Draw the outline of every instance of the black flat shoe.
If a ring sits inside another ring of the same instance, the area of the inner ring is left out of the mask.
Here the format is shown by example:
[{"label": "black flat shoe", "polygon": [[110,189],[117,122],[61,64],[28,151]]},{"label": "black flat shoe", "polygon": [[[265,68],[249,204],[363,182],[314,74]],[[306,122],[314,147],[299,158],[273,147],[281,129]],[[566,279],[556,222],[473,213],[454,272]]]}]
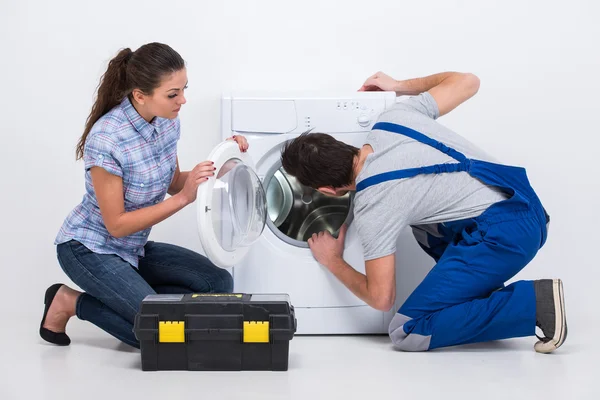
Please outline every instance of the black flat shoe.
[{"label": "black flat shoe", "polygon": [[43,327],[48,311],[57,292],[63,285],[59,283],[51,286],[46,290],[44,303],[45,307],[43,317],[40,326],[40,336],[46,341],[57,345],[66,346],[70,344],[70,339],[66,333],[62,332],[54,332],[47,329]]}]

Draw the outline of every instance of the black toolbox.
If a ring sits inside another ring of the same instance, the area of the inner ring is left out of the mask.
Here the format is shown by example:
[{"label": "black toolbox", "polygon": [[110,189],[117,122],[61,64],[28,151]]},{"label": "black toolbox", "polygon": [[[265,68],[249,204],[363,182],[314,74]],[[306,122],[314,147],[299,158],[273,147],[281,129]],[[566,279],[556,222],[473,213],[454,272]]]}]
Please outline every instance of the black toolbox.
[{"label": "black toolbox", "polygon": [[142,366],[143,371],[168,370],[263,370],[284,371],[288,369],[289,343],[296,331],[296,321],[294,309],[287,294],[249,294],[237,293],[229,294],[199,293],[178,295],[164,294],[149,295],[143,300],[140,310],[135,319],[134,332],[140,343]]}]

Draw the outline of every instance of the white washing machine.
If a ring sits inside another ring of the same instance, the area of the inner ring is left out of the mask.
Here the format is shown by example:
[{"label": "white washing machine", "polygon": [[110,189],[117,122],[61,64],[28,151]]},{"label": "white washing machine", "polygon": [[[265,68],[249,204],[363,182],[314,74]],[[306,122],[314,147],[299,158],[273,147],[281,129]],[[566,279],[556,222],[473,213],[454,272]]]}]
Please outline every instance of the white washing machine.
[{"label": "white washing machine", "polygon": [[365,272],[362,246],[352,223],[352,193],[341,198],[329,197],[302,185],[281,168],[280,153],[285,142],[307,131],[327,133],[340,140],[360,148],[380,113],[395,104],[396,97],[394,92],[357,92],[341,94],[231,94],[222,97],[222,139],[241,133],[249,140],[249,152],[241,153],[234,142],[223,142],[214,149],[208,158],[215,162],[217,175],[199,187],[197,202],[200,237],[207,256],[220,267],[230,269],[234,278],[234,291],[250,293],[279,293],[289,295],[297,316],[297,334],[385,334],[396,309],[384,312],[373,309],[353,294],[331,273],[313,258],[306,240],[314,233],[327,229],[336,236],[343,222],[349,223],[345,244],[344,260],[360,272]]}]

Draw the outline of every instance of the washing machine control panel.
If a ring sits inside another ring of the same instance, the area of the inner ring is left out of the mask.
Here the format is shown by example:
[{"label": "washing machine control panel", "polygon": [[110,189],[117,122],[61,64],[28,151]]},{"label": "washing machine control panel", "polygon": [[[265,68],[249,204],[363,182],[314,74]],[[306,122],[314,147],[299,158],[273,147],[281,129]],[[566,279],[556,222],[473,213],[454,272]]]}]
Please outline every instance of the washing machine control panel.
[{"label": "washing machine control panel", "polygon": [[330,133],[336,133],[369,131],[377,120],[380,114],[388,108],[392,103],[383,98],[377,99],[359,99],[349,98],[347,99],[312,99],[309,104],[305,103],[301,100],[296,100],[297,112],[302,118],[301,123],[304,130],[320,131]]},{"label": "washing machine control panel", "polygon": [[267,134],[302,133],[308,131],[330,133],[345,133],[368,132],[376,122],[381,113],[395,104],[397,96],[392,92],[355,92],[348,95],[287,96],[240,96],[231,98],[230,103],[225,103],[224,122],[224,129],[228,132],[235,131],[239,132]]}]

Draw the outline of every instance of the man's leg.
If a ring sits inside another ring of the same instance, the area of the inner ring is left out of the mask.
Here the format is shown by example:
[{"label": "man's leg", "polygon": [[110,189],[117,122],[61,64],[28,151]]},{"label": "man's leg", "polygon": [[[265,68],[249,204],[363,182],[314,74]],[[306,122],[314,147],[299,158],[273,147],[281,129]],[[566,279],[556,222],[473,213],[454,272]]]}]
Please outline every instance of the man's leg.
[{"label": "man's leg", "polygon": [[441,224],[426,224],[428,225],[415,226],[411,226],[413,235],[416,239],[417,243],[426,254],[433,258],[436,263],[438,262],[445,251],[452,238],[444,229],[443,231]]},{"label": "man's leg", "polygon": [[479,223],[462,231],[461,241],[449,245],[438,263],[400,309],[390,324],[389,331],[392,341],[399,349],[409,351],[422,351],[447,346],[524,336],[534,335],[536,323],[536,299],[533,282],[525,281],[516,282],[504,288],[503,284],[530,262],[539,249],[541,234],[539,225],[534,218],[516,219],[507,214],[506,221],[490,225]]}]

